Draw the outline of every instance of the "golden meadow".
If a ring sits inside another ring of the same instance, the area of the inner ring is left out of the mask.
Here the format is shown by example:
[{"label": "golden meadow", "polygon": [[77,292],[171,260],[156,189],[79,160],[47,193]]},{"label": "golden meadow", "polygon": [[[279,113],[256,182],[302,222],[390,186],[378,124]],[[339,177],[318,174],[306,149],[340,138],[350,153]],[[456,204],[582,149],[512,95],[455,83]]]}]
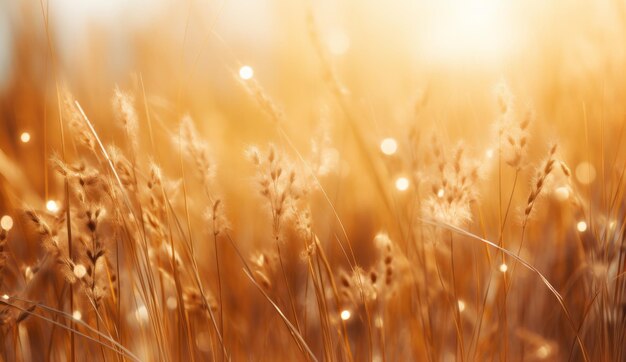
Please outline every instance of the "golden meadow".
[{"label": "golden meadow", "polygon": [[623,1],[563,2],[474,0],[433,2],[319,1],[105,1],[30,0],[0,3],[0,360],[213,361],[409,361],[620,361],[626,359],[625,150],[624,140],[626,81],[626,5]]}]

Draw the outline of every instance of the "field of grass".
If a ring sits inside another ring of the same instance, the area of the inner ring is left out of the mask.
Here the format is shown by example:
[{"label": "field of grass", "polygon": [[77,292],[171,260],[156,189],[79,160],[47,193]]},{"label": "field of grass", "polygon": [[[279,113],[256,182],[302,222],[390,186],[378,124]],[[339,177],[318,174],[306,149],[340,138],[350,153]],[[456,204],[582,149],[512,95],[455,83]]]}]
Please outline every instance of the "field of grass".
[{"label": "field of grass", "polygon": [[0,361],[625,361],[626,357],[626,9],[625,1],[561,2],[479,0],[430,2],[322,1],[96,1],[77,4],[68,0],[0,1]]}]

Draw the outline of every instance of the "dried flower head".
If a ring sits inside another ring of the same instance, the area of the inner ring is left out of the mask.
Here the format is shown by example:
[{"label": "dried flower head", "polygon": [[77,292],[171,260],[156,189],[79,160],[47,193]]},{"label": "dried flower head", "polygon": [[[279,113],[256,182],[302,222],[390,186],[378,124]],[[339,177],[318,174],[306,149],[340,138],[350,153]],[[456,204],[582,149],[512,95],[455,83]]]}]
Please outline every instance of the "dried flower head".
[{"label": "dried flower head", "polygon": [[524,211],[524,225],[527,223],[533,209],[549,177],[554,170],[555,160],[555,156],[557,148],[556,143],[550,147],[546,160],[540,165],[536,171],[536,174],[531,183],[531,191],[528,197],[525,210]]},{"label": "dried flower head", "polygon": [[495,124],[501,158],[508,164],[515,169],[519,169],[524,166],[528,148],[529,126],[534,118],[534,114],[529,106],[520,116],[516,107],[515,100],[508,86],[502,81],[497,87],[497,97],[500,113]]},{"label": "dried flower head", "polygon": [[276,150],[274,146],[270,145],[266,154],[260,153],[256,147],[249,148],[246,153],[255,166],[257,171],[257,181],[260,193],[269,205],[272,218],[272,229],[274,238],[278,240],[283,226],[286,221],[293,221],[297,208],[296,204],[305,195],[305,190],[299,185],[299,174],[296,170],[293,162],[286,158],[284,154]]},{"label": "dried flower head", "polygon": [[74,103],[74,98],[67,88],[63,90],[64,108],[64,113],[65,117],[68,121],[69,127],[75,139],[77,139],[79,143],[94,153],[96,152],[96,142],[94,136],[85,123],[82,117],[79,113]]},{"label": "dried flower head", "polygon": [[320,129],[317,133],[317,136],[311,140],[311,168],[316,176],[325,176],[337,170],[339,162],[339,152],[333,147],[328,127]]},{"label": "dried flower head", "polygon": [[204,217],[211,225],[212,231],[216,236],[224,233],[230,228],[229,223],[227,218],[225,214],[224,207],[221,199],[218,199],[213,202],[212,206],[211,206],[206,209]]},{"label": "dried flower head", "polygon": [[117,117],[121,122],[131,146],[131,150],[135,153],[138,149],[139,141],[139,124],[137,115],[133,103],[134,101],[132,96],[128,93],[121,90],[116,85],[114,92],[113,100],[112,102],[114,111]]},{"label": "dried flower head", "polygon": [[341,296],[344,298],[344,303],[351,303],[355,305],[359,305],[363,302],[371,302],[379,299],[386,300],[393,296],[405,280],[408,274],[409,263],[396,248],[394,244],[386,233],[380,233],[375,236],[374,241],[379,257],[376,263],[367,271],[359,267],[355,268],[351,274],[342,271],[339,276]]},{"label": "dried flower head", "polygon": [[435,141],[433,151],[436,169],[431,171],[430,190],[422,207],[422,212],[425,217],[450,225],[459,226],[471,221],[472,217],[470,203],[475,200],[477,196],[476,184],[479,179],[479,163],[467,156],[464,146],[461,144],[448,153]]}]

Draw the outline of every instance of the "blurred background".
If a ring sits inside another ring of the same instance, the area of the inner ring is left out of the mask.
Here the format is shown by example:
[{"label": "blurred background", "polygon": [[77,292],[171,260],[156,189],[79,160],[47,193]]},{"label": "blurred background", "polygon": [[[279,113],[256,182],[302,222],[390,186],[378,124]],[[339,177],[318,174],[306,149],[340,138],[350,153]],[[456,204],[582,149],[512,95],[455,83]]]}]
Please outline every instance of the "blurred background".
[{"label": "blurred background", "polygon": [[[480,192],[485,198],[472,210],[476,221],[467,228],[494,240],[500,233],[502,201],[495,198],[495,186],[505,196],[511,192],[517,222],[523,212],[534,169],[525,169],[517,192],[511,191],[515,171],[505,170],[496,186],[493,125],[499,113],[495,85],[507,82],[520,109],[531,108],[536,116],[530,130],[529,150],[532,167],[546,155],[548,142],[559,142],[558,157],[573,169],[575,188],[581,190],[578,208],[567,209],[555,200],[539,214],[562,222],[537,226],[528,250],[542,250],[546,229],[571,243],[567,252],[575,255],[579,233],[587,231],[579,210],[599,210],[606,225],[611,217],[623,218],[623,209],[594,207],[609,204],[611,193],[604,190],[615,186],[615,204],[623,203],[620,177],[625,165],[622,138],[626,117],[626,1],[454,0],[343,1],[243,0],[88,0],[0,0],[0,176],[0,214],[15,214],[26,205],[55,212],[48,202],[63,199],[62,180],[49,164],[51,156],[61,152],[60,91],[67,89],[78,101],[105,143],[124,147],[124,132],[111,107],[115,86],[133,93],[140,124],[140,146],[143,166],[156,159],[170,179],[183,178],[175,141],[182,116],[190,115],[217,162],[217,178],[235,238],[247,253],[263,242],[271,225],[261,217],[253,168],[243,155],[247,146],[274,143],[289,155],[296,149],[307,157],[316,134],[326,134],[339,160],[335,178],[322,181],[328,200],[317,194],[310,198],[317,233],[325,240],[333,266],[346,263],[336,245],[327,241],[343,238],[336,221],[340,219],[355,248],[356,259],[366,267],[376,260],[371,241],[380,230],[388,230],[393,239],[408,242],[420,197],[432,190],[418,191],[426,169],[415,165],[432,152],[431,134],[435,134],[449,150],[462,139],[470,155],[487,166]],[[559,339],[569,327],[551,328],[543,317],[557,310],[553,295],[541,293],[543,310],[528,317],[527,327],[556,340],[564,351],[571,345],[570,335]],[[229,295],[233,312],[232,329],[239,328],[264,300],[246,304],[248,295],[238,287],[249,280],[240,274]],[[568,284],[571,270],[554,262],[571,256],[557,253],[531,255],[552,270],[556,285]],[[12,241],[17,259],[35,262],[36,237],[28,244]],[[204,231],[204,198],[189,198],[195,228]],[[528,294],[538,283],[535,275],[528,272],[519,305],[538,296]],[[231,249],[224,274],[242,272]],[[255,332],[237,332],[237,346],[242,347]],[[73,141],[66,143],[69,160],[81,156]],[[268,103],[283,115],[278,121],[265,113]],[[153,127],[155,145],[145,132],[149,118]],[[491,272],[491,260],[481,259],[476,264]],[[411,306],[398,312],[399,329]],[[196,193],[201,189],[198,182],[188,181]],[[212,276],[208,261],[203,271]],[[475,338],[492,339],[487,332]],[[469,258],[458,264],[469,268]],[[302,251],[291,245],[294,256]],[[173,207],[182,214],[181,202]]]},{"label": "blurred background", "polygon": [[[282,126],[300,152],[309,150],[311,136],[327,128],[342,160],[341,177],[332,186],[345,191],[336,206],[350,215],[357,205],[376,207],[385,196],[375,193],[363,199],[361,185],[367,190],[376,184],[363,154],[355,144],[375,150],[384,137],[395,137],[405,155],[411,146],[408,134],[435,132],[450,144],[463,138],[478,155],[493,143],[492,125],[498,113],[494,88],[502,80],[510,85],[520,109],[529,106],[537,114],[530,149],[534,156],[543,155],[546,142],[557,141],[572,168],[584,161],[594,163],[603,157],[598,142],[604,142],[607,149],[617,144],[617,138],[599,136],[619,134],[625,115],[626,67],[626,1],[570,1],[566,2],[477,0],[399,1],[384,4],[373,0],[338,2],[334,1],[242,0],[209,1],[121,0],[80,2],[69,0],[0,1],[0,148],[5,158],[23,166],[18,199],[40,195],[39,205],[49,199],[59,199],[60,180],[47,166],[50,155],[60,151],[57,90],[66,88],[76,97],[106,143],[122,133],[112,113],[111,99],[116,85],[134,94],[143,125],[148,113],[154,122],[158,153],[169,149],[182,115],[189,114],[213,149],[225,193],[235,195],[250,184],[250,166],[243,156],[245,147],[270,141],[284,144],[278,131],[241,83],[252,77],[286,116]],[[410,172],[408,163],[387,164],[388,183],[392,189],[395,178]],[[177,172],[175,156],[161,160]],[[344,104],[333,93],[334,86],[339,87]],[[358,124],[355,137],[351,123]]]},{"label": "blurred background", "polygon": [[[226,178],[239,174],[237,159],[247,145],[277,138],[276,131],[238,82],[244,65],[286,116],[286,128],[297,144],[308,148],[308,138],[324,120],[333,127],[340,143],[348,142],[340,111],[324,73],[331,67],[361,129],[374,130],[363,136],[375,144],[388,135],[400,134],[416,124],[416,103],[423,102],[418,121],[421,129],[432,127],[453,140],[461,137],[478,145],[487,144],[486,133],[495,117],[494,85],[503,79],[511,86],[520,103],[534,108],[539,122],[538,142],[557,139],[574,160],[579,158],[586,113],[588,142],[594,142],[600,121],[604,121],[609,132],[623,123],[625,112],[623,99],[626,86],[626,5],[624,1],[567,2],[474,0],[398,1],[383,4],[377,1],[252,1],[236,0],[212,1],[122,0],[78,2],[70,0],[0,1],[0,144],[7,157],[34,165],[25,169],[29,183],[43,195],[47,188],[42,173],[47,155],[60,147],[56,84],[72,92],[105,138],[119,132],[119,127],[108,126],[112,119],[110,101],[115,85],[131,90],[141,99],[144,92],[148,107],[159,126],[156,131],[165,143],[183,114],[190,113],[220,158],[229,157]],[[558,138],[573,129],[582,130],[574,137]],[[29,135],[29,143],[19,142],[24,131]],[[588,157],[599,157],[592,146]]]}]

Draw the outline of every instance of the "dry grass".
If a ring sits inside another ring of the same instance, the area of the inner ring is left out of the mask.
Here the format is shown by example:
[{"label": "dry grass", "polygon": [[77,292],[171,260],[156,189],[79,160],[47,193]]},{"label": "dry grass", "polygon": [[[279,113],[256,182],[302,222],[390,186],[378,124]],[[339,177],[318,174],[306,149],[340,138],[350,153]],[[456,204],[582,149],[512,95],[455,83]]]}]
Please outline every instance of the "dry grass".
[{"label": "dry grass", "polygon": [[[403,63],[405,38],[369,38],[370,30],[351,23],[354,49],[341,57],[318,8],[281,4],[291,15],[283,23],[295,49],[267,48],[276,58],[249,73],[238,73],[247,52],[222,36],[213,16],[208,25],[199,14],[205,7],[192,2],[133,34],[134,66],[122,73],[98,71],[101,62],[79,56],[77,68],[69,67],[50,21],[49,2],[18,6],[17,16],[38,23],[34,34],[14,23],[15,59],[43,59],[44,70],[19,61],[0,98],[0,360],[191,360],[283,360],[394,361],[405,360],[618,361],[626,359],[626,160],[623,141],[626,88],[619,80],[626,65],[623,18],[606,18],[607,29],[596,25],[603,12],[574,8],[554,30],[567,35],[586,10],[591,12],[579,35],[590,38],[580,64],[549,52],[552,44],[539,29],[526,35],[546,57],[453,63],[416,60],[419,71]],[[93,51],[113,56],[104,39],[93,36]],[[616,14],[626,14],[624,5],[614,4]],[[377,12],[365,5],[358,8],[371,16]],[[530,4],[518,16],[532,16]],[[578,48],[565,41],[563,51]]]}]

